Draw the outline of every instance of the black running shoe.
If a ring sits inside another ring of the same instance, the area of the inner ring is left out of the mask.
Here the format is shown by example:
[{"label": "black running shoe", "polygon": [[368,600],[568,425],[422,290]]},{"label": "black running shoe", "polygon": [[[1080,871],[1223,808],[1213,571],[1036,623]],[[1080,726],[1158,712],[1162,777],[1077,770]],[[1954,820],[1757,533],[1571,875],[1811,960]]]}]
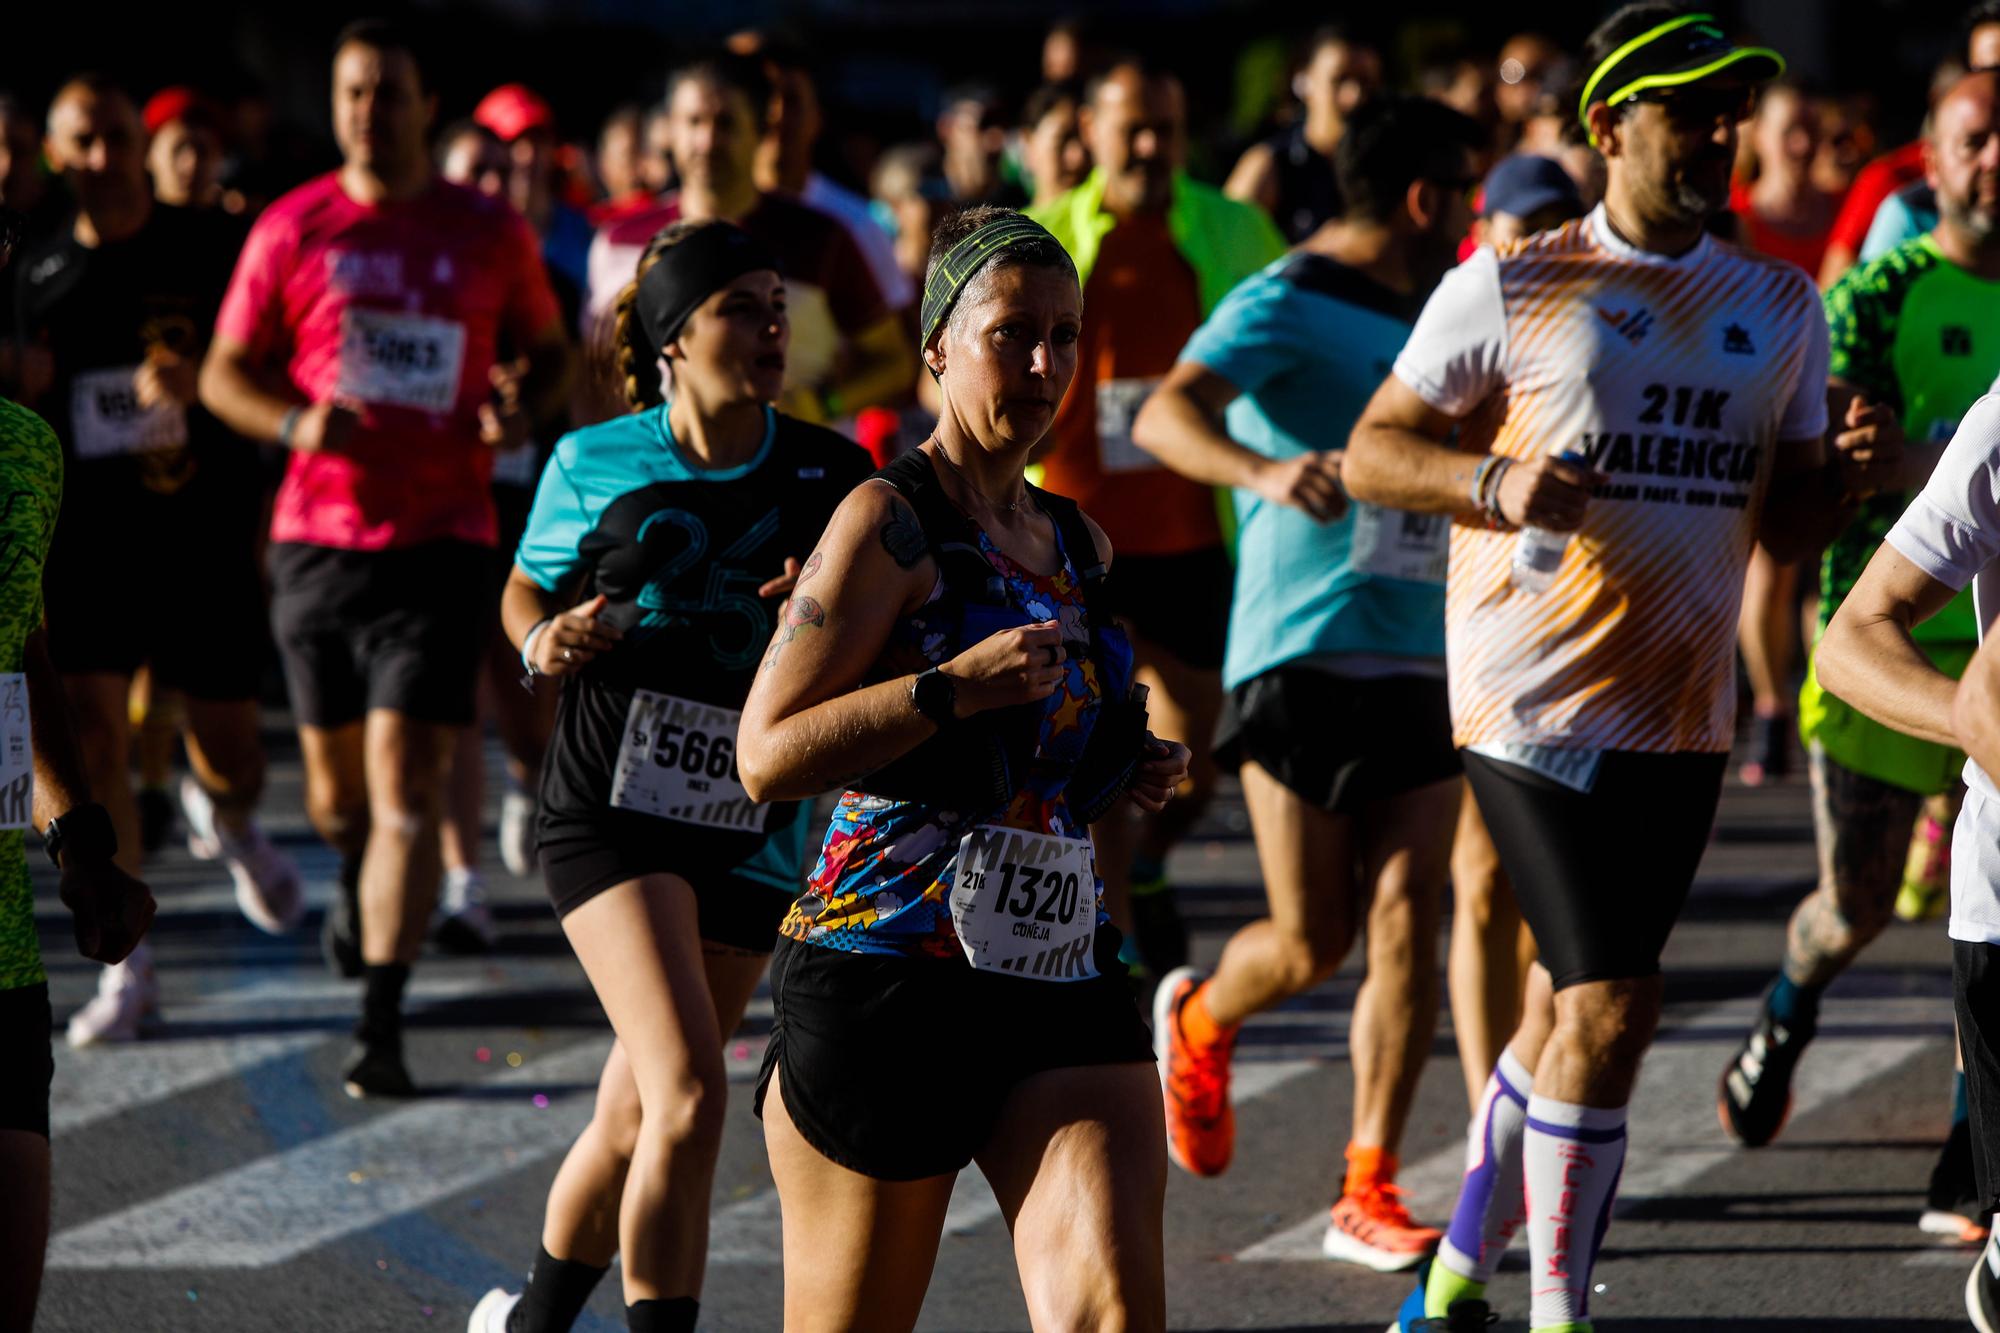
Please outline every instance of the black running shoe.
[{"label": "black running shoe", "polygon": [[321,934],[322,954],[328,968],[338,976],[351,979],[361,977],[363,969],[360,938],[359,861],[342,863],[335,895],[325,914]]},{"label": "black running shoe", "polygon": [[1931,1175],[1926,1197],[1926,1208],[1919,1220],[1920,1229],[1926,1233],[1970,1244],[1985,1240],[1988,1231],[1975,1181],[1969,1122],[1959,1121],[1953,1125]]},{"label": "black running shoe", "polygon": [[1133,940],[1145,970],[1156,978],[1187,964],[1189,955],[1189,933],[1178,911],[1173,889],[1162,880],[1147,884],[1133,883],[1130,902],[1134,925]]},{"label": "black running shoe", "polygon": [[416,1089],[403,1061],[400,1042],[359,1040],[344,1073],[344,1089],[348,1096],[358,1099],[383,1098],[407,1098],[415,1095]]},{"label": "black running shoe", "polygon": [[172,796],[163,788],[144,787],[134,793],[139,823],[141,848],[147,854],[157,853],[166,843],[174,828],[175,812]]},{"label": "black running shoe", "polygon": [[2000,1333],[2000,1255],[1994,1242],[1990,1241],[1982,1250],[1967,1280],[1965,1291],[1965,1302],[1968,1316],[1978,1333]]},{"label": "black running shoe", "polygon": [[1762,1147],[1773,1141],[1783,1128],[1791,1108],[1791,1082],[1798,1059],[1815,1033],[1812,1023],[1787,1027],[1773,1015],[1768,1004],[1775,984],[1764,992],[1757,1020],[1721,1076],[1718,1094],[1718,1115],[1725,1133],[1744,1147]]}]

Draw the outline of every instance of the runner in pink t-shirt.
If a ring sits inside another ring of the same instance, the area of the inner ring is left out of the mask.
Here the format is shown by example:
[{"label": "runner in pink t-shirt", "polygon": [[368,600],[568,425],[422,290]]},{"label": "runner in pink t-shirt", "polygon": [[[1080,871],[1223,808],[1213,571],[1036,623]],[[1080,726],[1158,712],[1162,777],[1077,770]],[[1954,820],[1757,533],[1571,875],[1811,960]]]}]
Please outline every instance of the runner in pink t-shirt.
[{"label": "runner in pink t-shirt", "polygon": [[[335,45],[332,116],[346,165],[276,201],[257,222],[239,260],[200,381],[203,403],[240,434],[292,450],[272,519],[272,616],[300,726],[309,809],[321,835],[342,855],[341,892],[322,935],[329,962],[344,975],[366,975],[364,1011],[344,1085],[351,1096],[406,1095],[414,1088],[401,1056],[401,993],[424,938],[439,886],[437,821],[446,760],[458,729],[472,720],[476,672],[496,608],[488,593],[496,520],[488,489],[494,452],[524,445],[530,407],[560,404],[567,357],[559,312],[527,224],[505,204],[437,178],[425,147],[435,106],[409,39],[387,23],[353,24]],[[504,365],[497,358],[502,331],[524,358]]]}]

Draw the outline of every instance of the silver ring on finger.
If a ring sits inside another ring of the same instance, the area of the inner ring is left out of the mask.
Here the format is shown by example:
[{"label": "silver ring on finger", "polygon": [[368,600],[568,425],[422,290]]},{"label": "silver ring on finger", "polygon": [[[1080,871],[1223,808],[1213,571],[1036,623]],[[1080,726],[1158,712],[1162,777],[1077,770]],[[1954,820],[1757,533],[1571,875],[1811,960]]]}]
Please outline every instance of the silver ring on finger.
[{"label": "silver ring on finger", "polygon": [[566,647],[561,650],[562,660],[566,662],[572,662],[574,658],[573,650]]}]

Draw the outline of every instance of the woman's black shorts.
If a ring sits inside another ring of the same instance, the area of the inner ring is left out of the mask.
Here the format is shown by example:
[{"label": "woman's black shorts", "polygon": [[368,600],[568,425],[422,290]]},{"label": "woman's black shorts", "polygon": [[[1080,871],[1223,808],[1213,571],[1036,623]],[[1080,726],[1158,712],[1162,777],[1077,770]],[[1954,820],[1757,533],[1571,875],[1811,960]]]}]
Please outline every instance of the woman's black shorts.
[{"label": "woman's black shorts", "polygon": [[539,856],[548,892],[559,918],[616,884],[650,874],[675,874],[695,889],[702,940],[757,952],[770,952],[777,938],[777,928],[802,887],[801,842],[805,820],[758,838],[693,828],[637,813],[608,811],[590,823],[543,821],[538,832]]},{"label": "woman's black shorts", "polygon": [[1458,776],[1463,769],[1452,741],[1446,682],[1414,674],[1355,680],[1302,664],[1280,666],[1242,683],[1225,698],[1213,751],[1218,766],[1232,771],[1252,760],[1300,798],[1330,813],[1343,814]]},{"label": "woman's black shorts", "polygon": [[1151,1042],[1117,958],[1121,937],[1114,927],[1100,926],[1093,946],[1100,976],[1086,981],[1059,983],[976,970],[960,960],[850,953],[784,938],[775,952],[770,973],[774,1019],[754,1102],[760,1117],[773,1074],[778,1073],[786,1112],[805,1140],[829,1160],[878,1180],[916,1180],[962,1170],[988,1141],[1011,1090],[1031,1076],[1051,1069],[1153,1061]]},{"label": "woman's black shorts", "polygon": [[1661,953],[1683,906],[1712,832],[1727,754],[1604,751],[1592,789],[1583,793],[1521,765],[1465,750],[1465,772],[1540,953],[1557,989],[1589,981],[1645,978],[1659,973]]}]

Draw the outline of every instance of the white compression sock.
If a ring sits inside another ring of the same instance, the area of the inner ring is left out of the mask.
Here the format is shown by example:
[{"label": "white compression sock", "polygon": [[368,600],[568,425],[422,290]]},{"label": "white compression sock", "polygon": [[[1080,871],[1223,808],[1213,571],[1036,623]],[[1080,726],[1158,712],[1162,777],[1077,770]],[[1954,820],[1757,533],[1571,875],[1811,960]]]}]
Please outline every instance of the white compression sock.
[{"label": "white compression sock", "polygon": [[1554,1327],[1587,1320],[1590,1274],[1608,1221],[1626,1151],[1626,1108],[1591,1108],[1530,1095],[1523,1153],[1531,1263],[1531,1329]]},{"label": "white compression sock", "polygon": [[1509,1049],[1504,1050],[1481,1096],[1479,1108],[1469,1127],[1465,1174],[1447,1233],[1439,1248],[1439,1261],[1458,1276],[1483,1284],[1491,1280],[1524,1215],[1522,1151],[1531,1074]]}]

